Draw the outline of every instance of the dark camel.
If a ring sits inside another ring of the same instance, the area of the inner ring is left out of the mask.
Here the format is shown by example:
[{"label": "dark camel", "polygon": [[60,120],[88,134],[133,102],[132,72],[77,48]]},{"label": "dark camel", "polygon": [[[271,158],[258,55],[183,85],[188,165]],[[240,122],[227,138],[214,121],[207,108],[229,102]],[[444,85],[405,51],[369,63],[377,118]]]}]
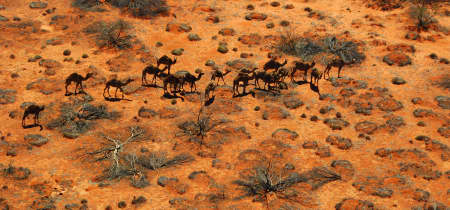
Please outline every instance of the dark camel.
[{"label": "dark camel", "polygon": [[251,80],[255,78],[255,71],[253,71],[251,77],[250,75],[245,73],[241,73],[236,76],[233,81],[233,96],[237,95],[235,94],[236,92],[239,94],[238,88],[240,83],[242,82],[243,84],[243,94],[245,94],[246,86],[248,86],[249,80]]},{"label": "dark camel", "polygon": [[177,59],[175,57],[173,60],[166,55],[163,56],[157,60],[157,66],[159,69],[160,64],[163,64],[167,66],[163,69],[163,71],[167,69],[168,69],[168,74],[170,74],[170,69],[172,65],[176,63]]},{"label": "dark camel", "polygon": [[306,64],[299,61],[295,61],[295,66],[292,70],[291,75],[290,73],[291,82],[295,82],[294,79],[294,74],[295,74],[297,70],[303,71],[304,81],[307,81],[307,76],[308,70],[314,67],[315,66],[315,62],[314,61],[310,64]]},{"label": "dark camel", "polygon": [[330,72],[332,67],[337,67],[338,69],[338,78],[340,78],[340,73],[343,66],[352,64],[356,62],[356,60],[354,57],[350,63],[345,63],[342,58],[338,58],[340,59],[335,59],[330,62],[327,66],[323,73],[324,73],[324,78],[325,80],[325,75],[329,76],[328,77],[329,80],[330,78]]},{"label": "dark camel", "polygon": [[255,87],[256,85],[259,89],[260,87],[258,80],[263,80],[264,84],[264,85],[263,89],[266,90],[266,84],[267,86],[269,91],[271,89],[270,86],[271,88],[270,84],[275,83],[279,83],[280,81],[281,76],[278,71],[272,72],[267,72],[261,71],[255,74]]},{"label": "dark camel", "polygon": [[179,71],[175,73],[175,76],[178,77],[181,82],[181,88],[184,92],[184,85],[186,82],[190,84],[190,88],[192,93],[192,89],[197,90],[196,83],[195,85],[196,81],[197,81],[201,79],[202,75],[204,75],[204,73],[200,70],[196,70],[196,73],[199,75],[196,77],[187,71]]},{"label": "dark camel", "polygon": [[169,93],[167,89],[167,86],[170,84],[172,87],[172,94],[175,92],[180,90],[180,85],[181,87],[182,82],[179,78],[174,75],[170,74],[166,74],[160,73],[160,75],[159,75],[163,82],[163,84],[164,94]]},{"label": "dark camel", "polygon": [[210,95],[211,93],[214,94],[215,89],[217,85],[213,83],[215,82],[212,81],[210,82],[209,82],[205,89],[205,93],[204,91],[205,97],[205,101],[209,101],[211,99]]},{"label": "dark camel", "polygon": [[217,81],[216,85],[218,85],[218,84],[221,78],[222,80],[224,85],[226,84],[224,80],[224,76],[225,76],[232,71],[230,69],[226,69],[224,74],[223,72],[219,70],[215,70],[212,74],[211,79],[211,81],[213,81],[217,79]]},{"label": "dark camel", "polygon": [[117,98],[117,90],[118,92],[119,88],[122,93],[122,100],[124,97],[124,95],[122,87],[125,86],[131,82],[135,80],[133,79],[129,79],[126,81],[125,82],[121,82],[121,81],[116,79],[112,79],[106,83],[106,86],[103,93],[103,95],[106,99],[105,92],[107,91],[110,98],[111,96],[109,91],[110,89],[110,87],[115,87],[116,89],[114,97]]},{"label": "dark camel", "polygon": [[321,71],[315,68],[313,68],[311,74],[311,76],[310,83],[314,85],[318,88],[319,86],[319,80],[322,79],[323,74],[324,76],[324,71]]},{"label": "dark camel", "polygon": [[[68,86],[73,82],[77,83],[76,84],[74,93],[75,95],[79,93],[84,93],[83,88],[82,82],[88,79],[94,75],[93,73],[87,73],[85,77],[84,77],[77,73],[73,73],[67,77],[65,83],[65,88],[66,92],[65,94],[66,96],[70,95],[68,92]],[[79,86],[81,91],[79,91],[77,93],[78,88]]]},{"label": "dark camel", "polygon": [[280,63],[275,60],[276,59],[272,59],[270,60],[266,63],[264,64],[264,68],[263,66],[264,71],[267,71],[271,69],[277,70],[281,67],[282,67],[287,64],[287,62],[286,58],[284,63]]},{"label": "dark camel", "polygon": [[148,65],[142,72],[142,86],[148,85],[147,84],[146,75],[148,74],[153,75],[152,84],[155,85],[156,85],[156,81],[157,75],[163,71],[164,70],[160,70],[159,68],[152,65]]},{"label": "dark camel", "polygon": [[22,127],[24,128],[28,128],[31,126],[26,126],[25,124],[25,120],[27,117],[28,116],[34,114],[34,123],[31,127],[40,126],[40,130],[44,129],[43,128],[39,123],[38,121],[39,115],[39,113],[45,109],[45,106],[30,105],[25,109],[22,121]]}]

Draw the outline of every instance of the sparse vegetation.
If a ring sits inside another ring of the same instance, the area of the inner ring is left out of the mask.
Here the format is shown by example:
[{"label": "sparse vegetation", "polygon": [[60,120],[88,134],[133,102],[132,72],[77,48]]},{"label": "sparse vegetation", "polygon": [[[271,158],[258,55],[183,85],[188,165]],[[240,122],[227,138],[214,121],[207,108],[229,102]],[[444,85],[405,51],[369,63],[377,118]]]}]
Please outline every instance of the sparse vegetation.
[{"label": "sparse vegetation", "polygon": [[355,42],[351,41],[340,41],[335,37],[326,37],[321,40],[317,40],[315,41],[301,36],[296,33],[292,27],[283,33],[280,37],[279,41],[275,43],[273,47],[280,52],[290,55],[298,57],[305,61],[309,61],[314,60],[315,56],[319,55],[324,55],[325,60],[324,63],[328,63],[328,58],[325,57],[332,55],[337,56],[342,59],[347,63],[350,63],[355,60],[356,63],[361,63],[365,59],[365,55],[358,51],[358,46]]},{"label": "sparse vegetation", "polygon": [[144,155],[139,157],[138,159],[138,163],[144,167],[151,170],[157,170],[161,168],[171,167],[173,166],[182,164],[193,161],[194,159],[195,158],[187,154],[181,154],[176,156],[172,158],[168,158],[166,153],[164,152],[152,152],[148,155]]},{"label": "sparse vegetation", "polygon": [[417,31],[419,32],[428,30],[430,26],[433,22],[432,14],[430,12],[424,5],[416,5],[411,7],[409,13],[410,15],[416,22]]},{"label": "sparse vegetation", "polygon": [[120,19],[116,21],[108,23],[101,21],[95,22],[87,26],[83,31],[87,34],[94,34],[95,36],[96,43],[99,48],[116,48],[120,50],[127,49],[131,48],[133,45],[132,40],[134,37],[130,32],[133,27],[131,24],[123,20]]},{"label": "sparse vegetation", "polygon": [[147,18],[155,16],[161,13],[167,12],[168,8],[166,0],[108,0],[109,3],[114,6],[118,8],[125,9],[130,12],[133,16],[141,18]]},{"label": "sparse vegetation", "polygon": [[246,197],[255,197],[254,201],[267,201],[267,197],[268,193],[280,193],[284,194],[286,199],[290,199],[289,195],[294,196],[297,194],[294,192],[284,193],[287,189],[294,185],[298,183],[308,181],[299,174],[295,172],[288,173],[284,173],[281,169],[276,168],[270,164],[266,165],[257,166],[250,170],[248,175],[244,175],[241,180],[237,180],[233,181],[233,184],[239,185],[245,193],[241,198]]}]

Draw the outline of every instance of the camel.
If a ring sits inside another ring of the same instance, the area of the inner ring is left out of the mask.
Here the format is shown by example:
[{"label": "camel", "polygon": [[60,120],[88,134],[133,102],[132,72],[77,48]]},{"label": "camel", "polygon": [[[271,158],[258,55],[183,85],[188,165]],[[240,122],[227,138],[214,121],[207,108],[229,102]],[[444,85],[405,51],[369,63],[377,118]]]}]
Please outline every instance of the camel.
[{"label": "camel", "polygon": [[110,87],[115,87],[116,89],[114,97],[117,98],[117,90],[118,92],[119,88],[122,93],[122,100],[124,97],[124,95],[122,87],[125,86],[131,82],[135,80],[133,79],[129,79],[124,82],[120,82],[122,81],[116,79],[112,79],[106,83],[106,86],[103,93],[103,95],[106,99],[105,93],[106,89],[110,98],[111,96],[109,91],[110,89]]},{"label": "camel", "polygon": [[307,76],[308,70],[314,67],[315,66],[315,62],[314,61],[310,64],[306,64],[299,61],[295,61],[295,66],[292,70],[291,75],[290,73],[291,82],[295,82],[294,79],[294,74],[295,74],[297,70],[303,71],[304,73],[303,72],[304,77],[304,81],[307,81]]},{"label": "camel", "polygon": [[280,63],[275,60],[276,59],[272,59],[270,60],[266,63],[264,64],[264,68],[263,66],[264,71],[269,71],[267,70],[273,69],[277,70],[281,67],[282,67],[287,64],[287,60],[286,58],[284,63]]},{"label": "camel", "polygon": [[217,77],[217,81],[216,85],[218,85],[218,84],[221,78],[222,80],[224,85],[225,85],[224,76],[225,76],[232,71],[230,69],[226,69],[224,74],[222,71],[218,70],[216,70],[212,73],[211,80],[212,81],[216,80]]},{"label": "camel", "polygon": [[185,82],[189,83],[190,85],[191,91],[192,93],[192,89],[194,86],[194,90],[197,90],[196,85],[196,81],[200,80],[202,76],[204,73],[199,69],[198,68],[195,72],[199,75],[196,77],[187,71],[177,71],[175,74],[176,78],[177,76],[181,82],[181,87],[183,90],[184,92],[184,86]]},{"label": "camel", "polygon": [[176,75],[168,74],[164,74],[160,73],[160,78],[162,79],[163,83],[164,94],[168,93],[167,87],[169,84],[171,85],[173,89],[172,93],[180,90],[180,86],[182,85],[182,82],[179,77],[174,76]]},{"label": "camel", "polygon": [[277,73],[279,77],[280,81],[280,82],[284,82],[286,77],[289,75],[289,71],[285,68],[281,68],[277,70]]},{"label": "camel", "polygon": [[66,91],[65,95],[67,96],[71,94],[68,93],[68,86],[73,82],[77,83],[76,84],[74,93],[76,96],[78,87],[80,87],[81,91],[81,92],[79,91],[78,93],[84,93],[83,88],[82,82],[88,79],[94,75],[93,73],[87,73],[85,77],[84,77],[77,73],[73,73],[67,77],[65,83],[65,87]]},{"label": "camel", "polygon": [[152,65],[148,65],[142,72],[142,86],[148,85],[147,84],[146,76],[147,74],[154,75],[152,81],[153,85],[156,85],[156,78],[159,73],[163,71],[164,70],[160,70],[159,68]]},{"label": "camel", "polygon": [[324,71],[321,71],[315,68],[313,68],[311,74],[311,76],[310,83],[314,85],[318,88],[319,84],[319,80],[322,79],[323,74],[324,76]]},{"label": "camel", "polygon": [[236,92],[239,93],[238,89],[240,82],[243,82],[243,94],[245,94],[245,90],[248,85],[249,80],[251,80],[255,78],[255,71],[253,71],[251,77],[250,75],[245,73],[241,73],[236,76],[233,81],[233,95],[234,97]]},{"label": "camel", "polygon": [[215,82],[212,81],[210,82],[209,82],[205,89],[205,100],[208,101],[211,99],[210,94],[210,93],[214,93],[215,89],[217,85],[213,83]]},{"label": "camel", "polygon": [[164,64],[167,66],[162,70],[168,69],[168,74],[170,74],[170,70],[171,66],[177,62],[177,60],[175,57],[173,60],[166,55],[163,56],[157,60],[157,66],[159,69],[160,64]]},{"label": "camel", "polygon": [[22,123],[22,127],[24,128],[28,128],[25,124],[25,120],[29,115],[34,114],[34,124],[32,125],[40,126],[40,130],[44,129],[43,128],[39,123],[38,121],[39,115],[39,113],[45,109],[45,106],[41,106],[35,105],[34,104],[29,106],[25,109],[23,116]]},{"label": "camel", "polygon": [[332,67],[337,67],[338,69],[338,78],[340,78],[340,73],[343,66],[352,64],[356,62],[356,60],[354,57],[350,63],[345,63],[342,58],[337,58],[339,59],[334,59],[329,63],[324,71],[324,78],[325,80],[325,75],[328,75],[328,79],[330,79],[330,74],[329,76]]}]

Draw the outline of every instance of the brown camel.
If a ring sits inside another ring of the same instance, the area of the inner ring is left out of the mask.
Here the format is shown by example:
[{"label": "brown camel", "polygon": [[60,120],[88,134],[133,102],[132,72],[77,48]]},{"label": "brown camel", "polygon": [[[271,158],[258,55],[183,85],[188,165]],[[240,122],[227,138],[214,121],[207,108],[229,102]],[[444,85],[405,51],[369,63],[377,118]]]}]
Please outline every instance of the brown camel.
[{"label": "brown camel", "polygon": [[236,76],[233,81],[233,96],[237,95],[235,94],[236,92],[239,94],[238,88],[241,82],[243,83],[243,94],[245,94],[246,85],[247,87],[249,82],[249,81],[255,78],[255,71],[253,71],[251,77],[250,75],[245,73],[241,73]]},{"label": "brown camel", "polygon": [[175,57],[173,60],[166,55],[163,55],[162,57],[157,60],[157,66],[159,69],[160,64],[163,64],[167,66],[163,69],[163,71],[167,69],[168,69],[168,74],[170,74],[170,70],[171,66],[177,62],[177,60]]},{"label": "brown camel", "polygon": [[[73,82],[77,83],[76,84],[74,93],[75,95],[79,93],[84,93],[83,88],[82,82],[88,79],[94,75],[93,73],[87,73],[85,77],[84,77],[77,73],[73,73],[67,77],[65,83],[65,88],[66,92],[65,94],[66,96],[70,95],[68,92],[68,86]],[[80,91],[77,92],[78,88],[80,88]]]},{"label": "brown camel", "polygon": [[198,74],[198,76],[196,77],[187,71],[177,71],[175,74],[176,78],[177,76],[181,82],[181,87],[183,90],[184,92],[184,85],[186,82],[190,84],[191,91],[192,93],[192,89],[197,90],[196,85],[196,81],[200,80],[202,76],[204,73],[199,69],[198,69],[194,72]]},{"label": "brown camel", "polygon": [[221,70],[216,70],[213,72],[211,77],[211,81],[213,81],[217,79],[217,81],[216,85],[218,85],[218,84],[221,78],[222,80],[224,85],[225,85],[224,76],[225,76],[231,72],[231,70],[230,69],[226,69],[225,72],[219,71]]},{"label": "brown camel", "polygon": [[116,89],[114,97],[117,98],[117,90],[118,92],[119,88],[122,93],[122,100],[124,97],[124,95],[122,87],[125,86],[131,82],[135,80],[133,79],[129,79],[124,82],[120,82],[122,81],[116,79],[112,79],[106,83],[106,86],[103,93],[103,95],[106,99],[105,92],[107,91],[110,98],[111,96],[109,91],[110,89],[110,87],[115,87]]},{"label": "brown camel", "polygon": [[338,78],[340,78],[340,73],[343,67],[343,66],[352,64],[356,62],[356,60],[354,57],[350,63],[345,63],[342,58],[337,58],[339,59],[334,59],[329,63],[324,71],[324,78],[325,80],[325,75],[329,76],[328,77],[329,80],[330,78],[330,72],[332,67],[337,67],[338,69]]},{"label": "brown camel", "polygon": [[299,61],[294,61],[295,65],[293,69],[292,70],[291,75],[290,73],[291,82],[294,81],[294,74],[295,74],[297,70],[303,71],[304,81],[307,81],[307,76],[308,70],[314,67],[315,66],[315,62],[314,61],[310,64],[306,64]]},{"label": "brown camel", "polygon": [[208,101],[211,99],[210,95],[211,93],[214,94],[215,89],[217,85],[215,84],[213,83],[215,82],[210,81],[212,82],[209,82],[205,89],[205,100]]},{"label": "brown camel", "polygon": [[311,74],[311,76],[310,83],[314,85],[318,88],[319,86],[319,80],[322,79],[323,74],[324,76],[324,71],[321,71],[315,68],[313,68]]},{"label": "brown camel", "polygon": [[267,63],[265,63],[263,68],[265,72],[266,71],[267,71],[271,69],[277,70],[281,67],[282,67],[287,64],[287,62],[286,58],[284,63],[280,63],[278,62],[274,59],[270,59]]},{"label": "brown camel", "polygon": [[39,113],[45,109],[45,106],[41,106],[35,105],[34,104],[29,106],[25,109],[23,116],[22,123],[22,127],[24,128],[28,128],[30,127],[25,125],[25,120],[28,116],[33,114],[34,116],[34,122],[33,127],[38,126],[40,126],[40,130],[44,129],[43,128],[39,123],[38,117],[39,119]]},{"label": "brown camel", "polygon": [[143,86],[147,85],[146,75],[148,74],[153,75],[152,84],[155,85],[156,85],[156,78],[159,73],[163,71],[164,70],[160,70],[159,68],[152,65],[150,65],[143,69],[142,74],[142,86]]}]

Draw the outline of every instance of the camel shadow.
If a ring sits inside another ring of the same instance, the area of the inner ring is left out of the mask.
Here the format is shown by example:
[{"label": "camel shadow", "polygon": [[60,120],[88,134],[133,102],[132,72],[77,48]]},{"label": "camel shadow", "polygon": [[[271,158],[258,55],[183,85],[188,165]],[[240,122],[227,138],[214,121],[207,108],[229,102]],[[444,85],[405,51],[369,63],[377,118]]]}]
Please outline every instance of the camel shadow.
[{"label": "camel shadow", "polygon": [[246,96],[250,94],[253,96],[251,97],[255,97],[255,92],[253,91],[249,91],[249,92],[237,94],[238,95],[233,95],[233,98],[242,97]]},{"label": "camel shadow", "polygon": [[321,96],[320,92],[319,87],[311,83],[310,84],[310,89],[314,92],[318,93],[319,97]]},{"label": "camel shadow", "polygon": [[84,91],[80,91],[76,93],[69,92],[64,95],[67,96],[76,95],[74,96],[81,94],[88,95],[88,93]]},{"label": "camel shadow", "polygon": [[164,93],[162,97],[168,99],[174,99],[179,98],[183,101],[181,102],[184,102],[184,98],[180,96],[177,96],[175,92],[175,94],[165,93]]},{"label": "camel shadow", "polygon": [[214,102],[215,98],[215,96],[212,96],[209,100],[205,101],[205,106],[209,106],[210,105]]},{"label": "camel shadow", "polygon": [[164,88],[160,86],[159,86],[156,84],[143,84],[140,86],[147,87],[160,88]]},{"label": "camel shadow", "polygon": [[26,125],[22,127],[25,129],[27,129],[36,127],[40,127],[40,131],[44,130],[43,129],[43,126],[39,124],[34,124],[30,125]]},{"label": "camel shadow", "polygon": [[127,101],[132,101],[132,100],[124,98],[116,98],[108,97],[104,97],[105,100],[111,102],[116,102],[124,100]]},{"label": "camel shadow", "polygon": [[301,85],[309,83],[310,82],[308,82],[304,80],[302,81],[293,81],[294,84]]}]

